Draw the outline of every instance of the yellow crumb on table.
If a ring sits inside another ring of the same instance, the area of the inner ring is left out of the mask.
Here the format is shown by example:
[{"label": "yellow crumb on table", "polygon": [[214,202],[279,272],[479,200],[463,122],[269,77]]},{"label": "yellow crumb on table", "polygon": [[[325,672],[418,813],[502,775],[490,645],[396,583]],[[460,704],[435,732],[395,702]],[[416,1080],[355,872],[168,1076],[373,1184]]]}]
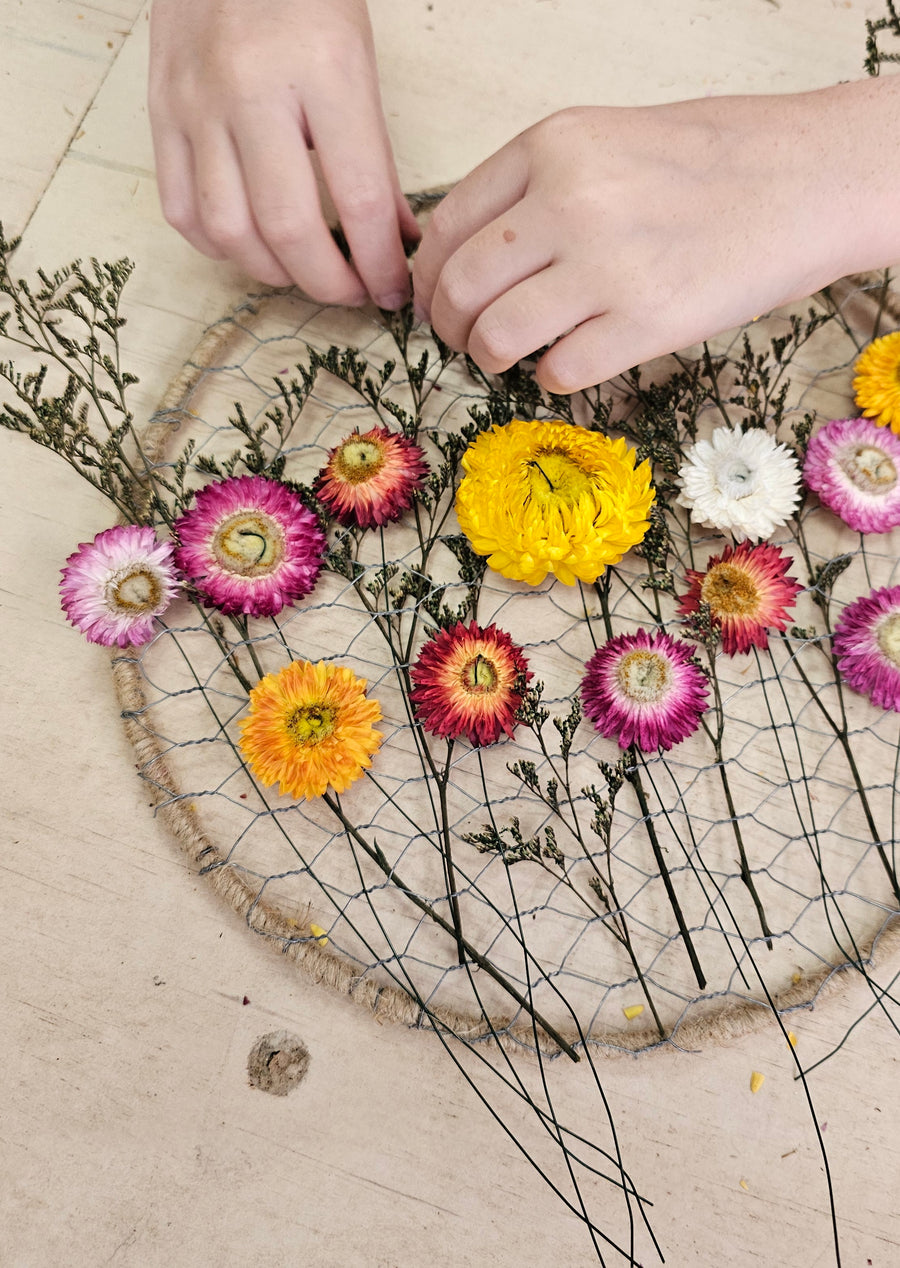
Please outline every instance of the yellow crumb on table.
[{"label": "yellow crumb on table", "polygon": [[760,1089],[766,1077],[763,1073],[756,1071],[752,1071],[750,1079],[750,1089],[751,1093],[756,1094]]},{"label": "yellow crumb on table", "polygon": [[627,1020],[632,1020],[640,1016],[644,1010],[644,1006],[641,1004],[633,1004],[635,1005],[624,1006],[622,1010]]}]

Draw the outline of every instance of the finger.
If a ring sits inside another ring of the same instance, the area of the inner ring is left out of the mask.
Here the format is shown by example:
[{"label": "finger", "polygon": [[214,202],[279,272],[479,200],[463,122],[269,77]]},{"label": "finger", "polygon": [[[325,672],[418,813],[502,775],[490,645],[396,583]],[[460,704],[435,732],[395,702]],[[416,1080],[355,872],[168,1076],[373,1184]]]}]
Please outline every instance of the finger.
[{"label": "finger", "polygon": [[181,132],[161,124],[152,128],[156,163],[157,184],[161,207],[166,221],[201,253],[214,259],[225,259],[225,253],[213,244],[203,230],[196,198],[192,150],[187,139]]},{"label": "finger", "polygon": [[421,239],[422,231],[417,219],[404,195],[400,193],[397,199],[397,209],[401,235],[404,244],[407,249],[415,247]]},{"label": "finger", "polygon": [[248,202],[243,171],[230,136],[222,129],[206,129],[196,138],[194,149],[195,179],[199,215],[203,232],[215,247],[236,263],[250,276],[272,286],[288,286],[292,279],[260,236]]},{"label": "finger", "polygon": [[417,305],[426,317],[430,315],[432,299],[444,266],[462,244],[521,200],[527,189],[527,166],[517,138],[475,169],[449,193],[437,207],[426,229],[413,265],[413,282]]},{"label": "finger", "polygon": [[245,108],[235,122],[234,131],[246,188],[250,191],[252,211],[261,239],[297,285],[315,299],[329,303],[358,305],[368,298],[360,279],[341,254],[324,219],[314,172],[299,120],[290,105],[276,111]]},{"label": "finger", "polygon": [[504,293],[480,314],[469,335],[466,349],[474,361],[487,373],[499,373],[594,316],[597,311],[597,299],[586,289],[582,269],[569,262],[550,265]]},{"label": "finger", "polygon": [[[552,262],[552,247],[549,233],[542,233],[531,217],[526,199],[516,204],[463,243],[444,265],[431,300],[431,322],[436,332],[450,347],[460,351],[467,348],[481,365],[471,348],[470,337],[474,327],[483,320],[487,331],[500,330],[495,322],[520,322],[530,316],[521,311],[519,300],[506,294],[528,279],[541,274]],[[484,344],[476,339],[480,351],[486,351]],[[526,351],[541,345],[533,344]]]},{"label": "finger", "polygon": [[398,309],[408,300],[410,288],[409,269],[403,243],[405,234],[415,241],[419,230],[400,190],[376,85],[365,82],[349,106],[351,115],[323,107],[324,96],[313,96],[305,117],[332,201],[351,252],[352,263],[371,297],[381,308]]},{"label": "finger", "polygon": [[638,364],[669,353],[691,342],[690,336],[681,337],[673,328],[650,329],[622,313],[606,313],[583,322],[557,342],[537,363],[536,376],[542,388],[552,393],[569,394],[606,381]]}]

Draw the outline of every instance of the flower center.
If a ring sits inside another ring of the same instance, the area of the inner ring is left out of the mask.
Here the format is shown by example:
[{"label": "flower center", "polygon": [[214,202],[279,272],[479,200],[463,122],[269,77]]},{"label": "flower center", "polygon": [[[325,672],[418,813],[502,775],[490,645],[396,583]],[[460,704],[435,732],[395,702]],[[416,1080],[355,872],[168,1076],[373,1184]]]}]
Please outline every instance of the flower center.
[{"label": "flower center", "polygon": [[284,534],[279,524],[272,518],[259,511],[241,511],[227,518],[220,526],[212,542],[212,553],[221,567],[230,573],[248,577],[256,577],[274,572],[282,562],[284,555]]},{"label": "flower center", "polygon": [[298,707],[287,717],[284,728],[298,746],[314,747],[329,737],[334,732],[337,715],[337,709],[320,704],[312,704]]},{"label": "flower center", "polygon": [[631,701],[642,705],[659,703],[670,690],[672,679],[671,665],[667,658],[658,653],[642,649],[637,649],[627,654],[618,665],[616,672],[617,683],[620,689]]},{"label": "flower center", "polygon": [[890,455],[877,446],[861,445],[846,450],[838,456],[837,460],[839,465],[856,487],[867,493],[886,493],[897,483],[897,469]]},{"label": "flower center", "polygon": [[749,467],[744,459],[740,457],[727,456],[718,469],[718,482],[719,488],[723,495],[734,500],[739,500],[753,493],[756,489],[758,472]]},{"label": "flower center", "polygon": [[105,591],[108,606],[128,615],[151,611],[160,605],[162,593],[158,577],[144,565],[138,564],[117,573],[108,580]]},{"label": "flower center", "polygon": [[460,679],[463,690],[469,695],[481,695],[493,693],[497,688],[499,677],[495,664],[480,653],[466,663],[461,672]]},{"label": "flower center", "polygon": [[900,669],[900,610],[888,614],[876,627],[876,638],[879,649],[888,660]]},{"label": "flower center", "polygon": [[746,570],[728,562],[715,565],[710,569],[703,581],[700,593],[702,601],[707,603],[715,616],[751,616],[758,612],[760,600],[759,590]]},{"label": "flower center", "polygon": [[369,480],[381,470],[385,462],[385,449],[384,445],[362,437],[357,437],[346,441],[337,450],[333,458],[336,474],[347,483],[359,484]]},{"label": "flower center", "polygon": [[591,476],[581,468],[569,454],[560,448],[546,448],[538,451],[534,458],[525,463],[528,469],[528,485],[532,497],[540,503],[547,504],[562,503],[567,506],[572,506],[593,486]]}]

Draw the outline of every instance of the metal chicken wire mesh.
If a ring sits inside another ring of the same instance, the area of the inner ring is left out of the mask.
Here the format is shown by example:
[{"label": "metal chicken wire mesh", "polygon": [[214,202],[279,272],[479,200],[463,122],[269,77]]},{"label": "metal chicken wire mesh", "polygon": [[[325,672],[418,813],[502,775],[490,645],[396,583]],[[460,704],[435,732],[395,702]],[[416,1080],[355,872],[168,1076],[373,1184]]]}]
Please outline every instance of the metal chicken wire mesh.
[{"label": "metal chicken wire mesh", "polygon": [[[792,634],[771,637],[769,651],[715,659],[724,722],[720,757],[703,729],[665,753],[634,755],[641,779],[625,779],[614,803],[608,840],[591,825],[609,791],[598,763],[616,764],[622,751],[572,712],[586,660],[605,635],[596,589],[551,581],[532,588],[487,571],[480,582],[462,578],[450,488],[436,511],[361,534],[331,529],[332,549],[361,566],[325,571],[312,595],[274,618],[250,619],[245,633],[228,626],[229,656],[188,604],[170,608],[165,629],[146,648],[113,657],[123,710],[147,780],[186,847],[253,926],[329,982],[402,1021],[442,1023],[469,1037],[491,1034],[526,1047],[546,1040],[640,1049],[746,1024],[769,1009],[801,1007],[848,964],[864,972],[873,946],[896,916],[898,718],[838,683],[822,650],[829,640],[812,587],[798,597]],[[265,460],[284,455],[284,477],[309,486],[333,445],[378,421],[397,427],[396,405],[420,417],[418,438],[433,465],[443,460],[436,445],[471,421],[470,410],[551,417],[561,402],[538,401],[525,376],[488,383],[420,331],[282,294],[260,297],[213,328],[162,405],[146,436],[164,473],[191,442],[186,482],[204,483],[197,459],[221,462],[246,442],[246,427],[234,429],[235,401],[260,435]],[[571,401],[576,421],[630,434],[648,403],[645,388],[689,367],[695,387],[669,410],[687,444],[684,421],[693,413],[700,437],[727,416],[736,424],[754,408],[790,442],[792,425],[814,411],[820,419],[852,417],[852,362],[884,316],[885,292],[872,283],[844,286],[800,309],[799,325],[783,312],[756,322],[747,335],[770,380],[753,389],[742,332],[717,342],[713,357],[654,363],[637,383],[627,380]],[[384,741],[370,772],[339,799],[343,823],[323,801],[295,802],[254,782],[237,749],[238,725],[248,706],[232,661],[254,676],[251,653],[265,673],[296,659],[336,661],[363,677],[382,706]],[[482,749],[434,740],[416,727],[403,688],[404,642],[417,649],[442,606],[502,627],[525,650],[546,710],[507,741]],[[899,531],[862,538],[810,497],[799,516],[772,538],[795,558],[794,576],[841,558],[830,599],[834,610],[873,587],[897,584]],[[601,580],[615,633],[655,624],[681,632],[672,594],[643,587],[648,561],[633,552]],[[724,545],[719,534],[692,525],[673,502],[666,513],[674,555],[668,562],[676,582]],[[787,351],[773,358],[770,340],[781,338]]]}]

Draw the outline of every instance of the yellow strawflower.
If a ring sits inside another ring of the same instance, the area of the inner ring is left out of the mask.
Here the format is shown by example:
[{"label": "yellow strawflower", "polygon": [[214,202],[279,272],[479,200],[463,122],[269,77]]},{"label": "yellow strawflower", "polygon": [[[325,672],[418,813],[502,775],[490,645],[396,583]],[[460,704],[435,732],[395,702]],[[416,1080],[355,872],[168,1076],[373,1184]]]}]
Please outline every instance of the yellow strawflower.
[{"label": "yellow strawflower", "polygon": [[900,330],[881,337],[870,343],[856,362],[853,386],[857,403],[864,417],[872,418],[878,426],[889,426],[893,432],[900,435]]},{"label": "yellow strawflower", "polygon": [[457,493],[456,510],[460,525],[476,553],[488,556],[489,565],[506,577],[539,585],[550,572],[566,584],[595,581],[608,565],[617,563],[646,533],[654,497],[649,462],[635,466],[635,453],[625,442],[563,422],[515,420],[479,435],[463,457],[464,476]]}]

